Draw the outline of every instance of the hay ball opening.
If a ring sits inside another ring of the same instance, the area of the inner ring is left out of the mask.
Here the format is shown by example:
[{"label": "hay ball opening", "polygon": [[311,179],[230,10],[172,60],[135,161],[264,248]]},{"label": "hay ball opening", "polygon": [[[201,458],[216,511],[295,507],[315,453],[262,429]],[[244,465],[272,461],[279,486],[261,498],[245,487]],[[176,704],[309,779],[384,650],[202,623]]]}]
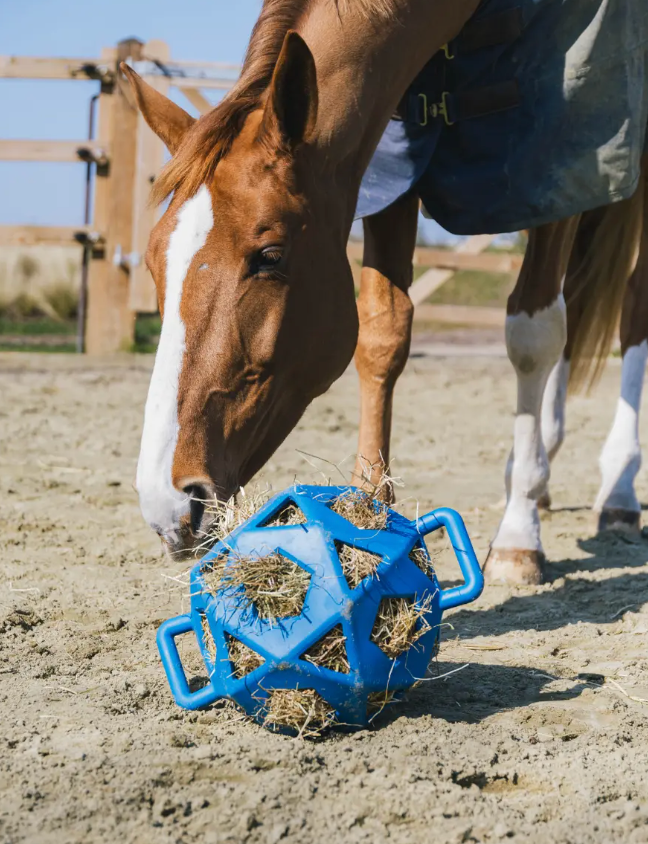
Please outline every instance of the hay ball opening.
[{"label": "hay ball opening", "polygon": [[278,512],[262,525],[262,527],[279,527],[300,525],[307,523],[307,518],[295,503],[291,502],[287,502]]},{"label": "hay ball opening", "polygon": [[382,561],[382,557],[373,553],[357,547],[336,541],[335,545],[341,565],[344,576],[350,589],[355,589],[365,578],[373,576]]},{"label": "hay ball opening", "polygon": [[381,601],[371,635],[371,640],[391,659],[396,659],[417,643],[431,628],[425,617],[430,610],[431,599],[427,599],[419,604],[412,598],[399,598],[387,597]]},{"label": "hay ball opening", "polygon": [[359,528],[366,530],[380,531],[387,527],[389,514],[387,506],[360,489],[349,489],[336,498],[330,506],[333,511]]},{"label": "hay ball opening", "polygon": [[409,554],[409,558],[427,577],[432,578],[435,574],[434,566],[425,548],[421,546],[415,546]]},{"label": "hay ball opening", "polygon": [[256,669],[263,665],[265,661],[263,657],[241,641],[230,635],[226,636],[229,659],[234,676],[238,679],[242,679]]},{"label": "hay ball opening", "polygon": [[226,590],[241,589],[241,600],[254,607],[260,619],[273,621],[299,615],[302,611],[310,583],[311,577],[309,573],[279,551],[275,551],[267,555],[243,557],[222,554],[204,567],[202,574],[207,591],[215,597]]},{"label": "hay ball opening", "polygon": [[341,625],[337,625],[304,653],[300,658],[318,667],[323,667],[336,672],[348,674],[350,669],[346,646],[346,640]]},{"label": "hay ball opening", "polygon": [[270,691],[265,706],[263,725],[273,728],[286,728],[294,731],[299,737],[316,738],[328,729],[337,723],[335,709],[313,689],[276,689]]}]

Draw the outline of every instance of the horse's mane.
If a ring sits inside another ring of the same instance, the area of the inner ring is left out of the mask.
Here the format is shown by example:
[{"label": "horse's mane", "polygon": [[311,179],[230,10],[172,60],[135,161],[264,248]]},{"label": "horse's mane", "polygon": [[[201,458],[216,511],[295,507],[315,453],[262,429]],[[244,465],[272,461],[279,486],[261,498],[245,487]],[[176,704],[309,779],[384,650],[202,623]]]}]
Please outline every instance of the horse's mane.
[{"label": "horse's mane", "polygon": [[[270,83],[287,31],[293,29],[314,0],[264,0],[262,10],[253,30],[239,80],[224,99],[211,111],[198,120],[187,133],[180,147],[154,183],[151,196],[153,202],[160,203],[175,191],[181,190],[184,197],[189,198],[212,176],[218,163],[229,151],[234,141],[241,131],[248,116],[262,104],[263,97]],[[394,12],[394,0],[333,0],[341,15],[355,7],[368,16],[391,16]]]}]

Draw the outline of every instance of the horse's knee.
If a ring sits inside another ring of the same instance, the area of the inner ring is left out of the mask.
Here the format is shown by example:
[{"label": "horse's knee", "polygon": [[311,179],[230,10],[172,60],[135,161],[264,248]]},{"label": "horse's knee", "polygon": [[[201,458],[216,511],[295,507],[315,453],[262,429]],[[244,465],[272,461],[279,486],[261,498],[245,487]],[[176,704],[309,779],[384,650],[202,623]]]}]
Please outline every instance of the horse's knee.
[{"label": "horse's knee", "polygon": [[356,364],[361,377],[369,378],[380,384],[392,387],[403,370],[409,354],[413,313],[413,306],[408,294],[394,285],[388,284],[367,285],[363,274],[363,286],[357,302],[360,326],[356,354]]}]

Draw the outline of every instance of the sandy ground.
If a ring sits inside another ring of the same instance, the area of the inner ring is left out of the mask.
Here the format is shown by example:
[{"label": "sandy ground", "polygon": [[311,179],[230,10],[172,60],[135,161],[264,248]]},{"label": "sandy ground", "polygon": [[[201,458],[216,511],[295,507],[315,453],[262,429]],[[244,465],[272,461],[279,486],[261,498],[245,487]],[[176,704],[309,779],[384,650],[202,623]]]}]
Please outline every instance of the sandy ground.
[{"label": "sandy ground", "polygon": [[[648,842],[648,706],[624,695],[648,699],[648,542],[592,537],[588,508],[597,488],[596,458],[613,413],[620,371],[613,363],[595,397],[571,401],[568,440],[554,473],[555,510],[543,524],[552,582],[539,588],[490,587],[475,605],[450,613],[438,665],[407,702],[383,715],[373,730],[307,743],[271,734],[214,709],[192,714],[177,709],[170,696],[154,644],[158,623],[186,608],[185,589],[172,579],[180,569],[161,557],[157,541],[141,521],[132,485],[150,358],[91,365],[71,357],[2,355],[0,359],[0,531],[0,840],[5,843],[108,844],[115,842],[396,842]],[[402,507],[451,505],[463,512],[482,560],[498,519],[504,460],[510,444],[514,385],[506,360],[418,357],[411,360],[398,392],[395,426],[396,471],[406,480]],[[357,410],[356,377],[351,370],[310,412],[262,475],[276,488],[316,476],[296,450],[300,448],[337,462],[354,452]],[[456,567],[440,540],[433,545],[442,579],[456,579]],[[648,475],[640,473],[639,496],[648,501]]]}]

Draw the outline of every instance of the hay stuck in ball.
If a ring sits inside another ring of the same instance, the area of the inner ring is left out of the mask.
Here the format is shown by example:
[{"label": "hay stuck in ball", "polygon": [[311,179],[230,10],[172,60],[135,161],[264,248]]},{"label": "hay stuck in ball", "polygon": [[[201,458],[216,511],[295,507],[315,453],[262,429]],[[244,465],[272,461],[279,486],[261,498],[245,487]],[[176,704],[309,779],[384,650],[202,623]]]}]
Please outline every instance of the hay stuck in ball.
[{"label": "hay stuck in ball", "polygon": [[431,597],[417,605],[414,600],[406,598],[383,598],[380,604],[370,639],[390,658],[394,660],[418,642],[421,637],[431,629],[425,617],[430,610]]},{"label": "hay stuck in ball", "polygon": [[323,732],[335,725],[337,721],[334,708],[321,697],[314,689],[277,689],[269,692],[263,724],[268,727],[275,728],[287,728],[295,731],[300,738],[316,738],[321,736]]},{"label": "hay stuck in ball", "polygon": [[335,544],[345,578],[350,588],[354,589],[366,578],[374,575],[378,567],[382,560],[380,556],[362,549],[340,542],[336,542]]},{"label": "hay stuck in ball", "polygon": [[435,572],[433,564],[425,549],[421,546],[417,546],[409,553],[409,559],[427,576],[431,578],[434,576]]},{"label": "hay stuck in ball", "polygon": [[307,591],[310,584],[310,574],[291,560],[277,552],[257,557],[239,557],[223,554],[208,564],[203,571],[203,576],[208,592],[215,596],[226,589],[234,589],[242,587],[241,599],[248,605],[254,606],[260,618],[272,621],[298,615],[302,610]]},{"label": "hay stuck in ball", "polygon": [[348,674],[350,670],[346,647],[346,639],[340,624],[335,627],[300,657],[319,667],[324,667],[336,672]]},{"label": "hay stuck in ball", "polygon": [[359,528],[366,530],[380,531],[387,527],[389,514],[387,506],[382,502],[360,489],[349,489],[335,499],[331,507],[333,511]]},{"label": "hay stuck in ball", "polygon": [[229,635],[227,641],[229,660],[231,664],[234,676],[238,679],[242,679],[264,663],[264,658],[242,642]]},{"label": "hay stuck in ball", "polygon": [[262,526],[267,527],[293,526],[307,523],[307,519],[300,509],[295,504],[291,502],[284,507],[269,521]]}]

